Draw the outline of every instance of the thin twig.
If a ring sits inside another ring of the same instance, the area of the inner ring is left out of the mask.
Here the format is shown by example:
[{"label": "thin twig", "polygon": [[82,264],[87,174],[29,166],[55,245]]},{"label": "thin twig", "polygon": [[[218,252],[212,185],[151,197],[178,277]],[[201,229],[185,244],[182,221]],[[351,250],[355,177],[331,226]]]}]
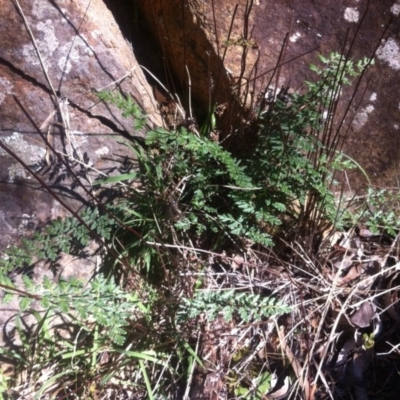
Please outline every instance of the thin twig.
[{"label": "thin twig", "polygon": [[20,5],[18,0],[14,0],[21,15],[25,26],[32,41],[34,47],[38,56],[40,64],[41,64],[42,70],[56,100],[58,97],[48,74],[47,69],[44,62],[38,47],[34,36],[28,22],[24,13]]}]

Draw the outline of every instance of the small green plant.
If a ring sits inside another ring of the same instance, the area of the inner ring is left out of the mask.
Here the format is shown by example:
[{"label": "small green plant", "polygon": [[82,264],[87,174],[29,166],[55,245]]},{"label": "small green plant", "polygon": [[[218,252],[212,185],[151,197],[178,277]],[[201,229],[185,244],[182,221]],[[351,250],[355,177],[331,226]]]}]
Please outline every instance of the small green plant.
[{"label": "small green plant", "polygon": [[[137,291],[128,292],[115,282],[114,277],[107,278],[99,272],[89,282],[73,279],[56,281],[45,276],[42,282],[36,283],[26,274],[22,275],[23,286],[16,286],[8,273],[18,270],[29,271],[33,263],[39,260],[48,260],[50,265],[57,262],[58,258],[62,252],[80,255],[89,242],[91,234],[74,217],[54,221],[29,240],[22,240],[21,246],[10,247],[1,260],[0,286],[2,290],[2,301],[5,305],[16,297],[19,303],[19,313],[15,318],[15,328],[8,341],[12,342],[15,335],[21,343],[16,342],[11,348],[3,347],[0,352],[2,357],[18,365],[16,371],[29,374],[31,378],[31,390],[38,398],[52,388],[57,391],[63,386],[63,382],[74,382],[75,391],[87,396],[87,388],[81,387],[82,381],[92,381],[99,370],[99,361],[103,354],[114,353],[125,344],[129,327],[137,321],[148,321],[151,317],[151,303],[155,297],[151,287],[147,287],[145,282],[141,282],[141,288],[146,294],[145,303]],[[87,208],[79,216],[95,233],[110,242],[112,231],[116,230],[116,220],[100,213],[96,208]],[[131,363],[136,363],[142,352],[138,351],[127,356]],[[48,370],[50,381],[42,377],[42,372]],[[36,319],[36,324],[28,323],[30,315]],[[147,361],[157,360],[157,357],[148,357]],[[11,377],[9,382],[17,383]]]},{"label": "small green plant", "polygon": [[9,382],[11,379],[10,377],[6,375],[3,371],[0,371],[0,400],[5,400],[6,398],[2,396],[8,391],[9,387]]},{"label": "small green plant", "polygon": [[142,111],[138,105],[134,102],[132,98],[128,96],[124,96],[119,92],[112,92],[103,91],[96,93],[99,99],[114,105],[122,111],[122,116],[132,118],[134,125],[134,129],[142,129],[146,121],[146,117],[143,115]]},{"label": "small green plant", "polygon": [[246,399],[258,400],[262,400],[271,388],[271,372],[265,371],[255,378],[252,382],[251,388],[247,387],[242,383],[234,385],[234,391],[235,395],[239,398]]},{"label": "small green plant", "polygon": [[[348,59],[339,53],[335,52],[331,52],[328,57],[321,55],[318,56],[320,60],[325,66],[321,68],[314,64],[310,64],[310,69],[317,73],[321,79],[316,83],[308,81],[306,82],[309,89],[313,90],[317,89],[319,97],[324,100],[329,104],[331,97],[330,91],[335,92],[340,89],[342,85],[349,85],[352,83],[351,78],[355,78],[359,76],[367,66],[374,64],[374,60],[364,57],[356,62]],[[321,82],[323,83],[321,87]]]},{"label": "small green plant", "polygon": [[[269,110],[260,112],[258,141],[252,154],[248,157],[239,159],[223,148],[221,144],[211,140],[203,133],[200,137],[184,128],[174,132],[158,129],[148,132],[144,146],[136,143],[127,144],[138,159],[138,171],[128,177],[137,179],[141,184],[131,188],[120,205],[120,211],[129,225],[140,227],[142,238],[132,238],[129,244],[130,255],[136,254],[135,264],[146,265],[147,272],[161,253],[148,247],[148,242],[184,242],[188,236],[195,234],[200,245],[212,237],[216,248],[223,246],[228,242],[239,247],[246,240],[262,246],[270,246],[273,242],[269,232],[281,224],[287,214],[298,219],[293,210],[293,204],[299,204],[306,209],[300,217],[307,222],[311,220],[310,209],[318,209],[325,219],[335,221],[337,210],[333,195],[328,186],[333,166],[336,170],[350,166],[336,156],[335,147],[338,143],[330,143],[324,128],[332,122],[323,119],[324,111],[331,106],[342,84],[350,84],[350,77],[357,76],[368,63],[366,58],[355,64],[334,52],[327,58],[320,57],[326,68],[311,67],[320,77],[319,84],[308,83],[308,92],[304,94],[292,94],[289,107],[284,101],[277,100]],[[122,175],[99,181],[98,184],[111,183],[127,178]],[[132,115],[133,111],[122,101],[117,104],[122,108],[124,115]],[[141,118],[134,113],[133,118]],[[150,198],[146,193],[154,193]]]},{"label": "small green plant", "polygon": [[400,193],[398,189],[385,189],[373,187],[368,187],[366,193],[358,199],[351,201],[351,205],[343,214],[343,219],[350,225],[358,225],[363,224],[375,234],[380,234],[384,232],[395,237],[400,231],[400,222],[399,218],[400,210]]},{"label": "small green plant", "polygon": [[[267,210],[257,209],[254,201],[255,193],[260,190],[246,172],[243,164],[217,143],[203,137],[199,137],[183,128],[175,132],[170,132],[160,129],[149,132],[146,138],[144,147],[138,144],[127,144],[137,157],[138,171],[134,174],[139,184],[131,185],[117,206],[119,215],[126,225],[134,227],[140,231],[141,237],[131,237],[124,247],[135,265],[149,272],[160,264],[160,251],[149,243],[157,244],[185,241],[187,236],[196,235],[198,243],[202,243],[212,237],[214,238],[213,248],[217,248],[227,241],[234,245],[247,239],[265,246],[272,244],[269,234],[258,227],[257,221],[272,224],[279,224],[279,219]],[[118,176],[98,181],[98,184],[116,183]],[[121,181],[126,177],[120,176]]]},{"label": "small green plant", "polygon": [[233,319],[237,319],[247,323],[251,321],[259,321],[272,315],[278,315],[291,312],[291,308],[271,297],[261,297],[260,295],[244,292],[239,293],[234,290],[198,290],[191,300],[183,297],[178,314],[180,319],[195,318],[203,314],[208,321],[214,321],[218,316],[222,316],[227,323]]},{"label": "small green plant", "polygon": [[375,343],[375,337],[374,333],[368,334],[369,333],[364,333],[362,336],[363,347],[366,349],[370,349],[374,347]]},{"label": "small green plant", "polygon": [[[33,237],[29,239],[23,238],[21,245],[8,248],[0,260],[0,266],[1,270],[0,277],[6,277],[7,273],[15,269],[29,266],[35,261],[44,259],[53,262],[58,258],[61,252],[68,253],[79,253],[83,248],[89,244],[91,232],[77,220],[72,217],[63,219],[55,220],[41,231],[35,233]],[[102,215],[96,207],[88,207],[80,215],[82,219],[90,228],[95,233],[106,240],[110,240],[111,234],[116,228],[116,224],[115,220],[106,215]]]}]

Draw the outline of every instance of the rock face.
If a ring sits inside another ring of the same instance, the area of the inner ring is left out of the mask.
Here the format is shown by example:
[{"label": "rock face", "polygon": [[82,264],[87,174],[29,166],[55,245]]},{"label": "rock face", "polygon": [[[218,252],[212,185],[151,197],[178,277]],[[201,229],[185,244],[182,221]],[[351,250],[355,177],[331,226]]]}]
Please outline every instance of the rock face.
[{"label": "rock face", "polygon": [[[102,0],[82,1],[64,1],[21,0],[17,2],[0,0],[1,11],[0,34],[2,41],[0,52],[0,141],[34,170],[56,191],[63,194],[67,202],[77,208],[85,199],[85,195],[68,176],[65,163],[74,168],[77,174],[85,174],[88,187],[95,176],[116,168],[121,161],[130,156],[125,148],[114,140],[119,134],[137,136],[131,120],[120,117],[120,111],[99,101],[95,91],[105,88],[111,90],[117,88],[134,99],[148,117],[149,126],[160,125],[152,93],[133,55],[132,49],[123,37],[111,13]],[[10,154],[0,147],[0,250],[13,243],[19,237],[52,218],[65,215],[65,211]],[[46,146],[44,139],[52,143],[53,150]]]},{"label": "rock face", "polygon": [[[351,46],[350,57],[356,59],[372,55],[377,45],[376,64],[370,68],[358,90],[355,101],[345,122],[347,127],[356,109],[358,114],[352,121],[344,150],[364,167],[374,183],[384,186],[392,186],[396,183],[397,165],[400,157],[399,134],[400,119],[398,94],[400,87],[398,76],[400,68],[400,41],[398,37],[400,1],[388,0],[377,2],[354,0],[343,3],[308,0],[289,2],[285,1],[235,0],[196,0],[187,3],[179,0],[140,0],[140,4],[143,16],[152,28],[154,37],[160,42],[169,66],[184,87],[188,88],[187,65],[191,78],[192,93],[196,93],[198,99],[205,109],[211,100],[223,105],[228,98],[236,100],[227,113],[241,114],[236,102],[249,105],[253,99],[268,86],[278,88],[282,85],[290,85],[293,90],[301,90],[305,79],[313,80],[316,76],[308,69],[309,63],[317,63],[317,53],[326,55],[334,51],[347,53]],[[221,128],[233,132],[237,118],[223,119]],[[346,108],[351,92],[345,92],[338,114],[339,119]],[[273,75],[287,34],[288,38],[280,64],[284,64],[280,70]],[[379,43],[385,27],[389,25],[383,40]],[[358,186],[366,181],[358,180]]]}]

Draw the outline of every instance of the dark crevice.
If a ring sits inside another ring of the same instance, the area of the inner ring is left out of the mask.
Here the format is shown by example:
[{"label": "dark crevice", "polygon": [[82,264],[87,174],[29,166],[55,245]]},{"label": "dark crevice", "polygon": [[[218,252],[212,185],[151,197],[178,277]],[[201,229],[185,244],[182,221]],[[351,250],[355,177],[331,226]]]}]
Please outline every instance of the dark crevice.
[{"label": "dark crevice", "polygon": [[[100,115],[95,115],[89,111],[83,108],[68,98],[68,101],[71,106],[78,111],[84,114],[89,118],[98,120],[101,124],[110,129],[114,132],[120,135],[129,140],[135,140],[143,143],[144,139],[140,136],[134,136],[130,134],[126,131],[118,127],[116,123],[105,117]],[[33,77],[27,74],[23,71],[15,66],[10,62],[1,57],[0,58],[0,64],[6,66],[10,71],[18,76],[22,79],[26,81],[39,88],[48,94],[54,103],[53,93],[50,88]],[[56,92],[57,96],[63,97],[62,93]],[[54,107],[57,107],[56,103]]]},{"label": "dark crevice", "polygon": [[[170,89],[165,76],[165,69],[163,61],[162,52],[161,48],[146,24],[145,19],[140,16],[140,10],[137,1],[115,0],[103,0],[112,13],[124,37],[132,46],[135,58],[141,66],[142,65],[148,69]],[[156,84],[155,80],[144,70],[146,77],[150,84]]]},{"label": "dark crevice", "polygon": [[75,109],[80,112],[84,114],[89,118],[98,120],[103,126],[107,127],[116,133],[129,140],[139,141],[140,143],[144,143],[144,137],[137,135],[133,135],[129,133],[125,130],[121,129],[111,120],[101,115],[95,115],[86,109],[82,108],[77,104],[69,99],[68,100],[70,105]]},{"label": "dark crevice", "polygon": [[[51,89],[47,87],[48,86],[40,82],[35,78],[27,74],[19,68],[16,67],[9,61],[0,56],[0,64],[6,66],[10,71],[33,85],[38,87],[49,94],[51,97],[53,102],[54,102],[54,100],[51,95],[52,95],[52,93]],[[58,92],[57,95],[61,95]]]},{"label": "dark crevice", "polygon": [[[153,88],[156,101],[161,103],[170,97],[164,90],[159,83],[160,82],[167,88],[169,92],[177,95],[186,109],[188,106],[187,102],[188,93],[185,92],[178,78],[173,70],[168,64],[162,48],[147,23],[143,15],[143,11],[137,0],[128,1],[124,0],[104,0],[105,4],[110,10],[124,37],[132,46],[134,56],[138,64],[146,68],[143,72],[149,85]],[[193,106],[193,110],[202,109],[202,106],[192,99]],[[152,72],[149,75],[148,71]]]}]

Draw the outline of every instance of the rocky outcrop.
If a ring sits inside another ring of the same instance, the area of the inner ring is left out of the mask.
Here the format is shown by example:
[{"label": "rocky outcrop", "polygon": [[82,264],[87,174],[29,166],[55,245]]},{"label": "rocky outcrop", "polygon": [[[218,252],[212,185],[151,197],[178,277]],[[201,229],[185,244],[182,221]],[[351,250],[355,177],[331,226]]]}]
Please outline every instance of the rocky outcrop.
[{"label": "rocky outcrop", "polygon": [[[349,130],[344,151],[356,159],[366,170],[374,182],[387,186],[395,185],[400,148],[398,131],[400,124],[398,91],[400,83],[398,76],[400,57],[400,42],[398,38],[400,3],[390,0],[376,2],[353,0],[345,3],[305,0],[290,2],[282,0],[270,2],[255,0],[215,0],[209,1],[197,0],[188,2],[177,0],[140,0],[140,4],[143,16],[152,28],[154,37],[160,42],[169,66],[184,87],[188,88],[188,72],[191,77],[192,91],[205,109],[210,102],[222,104],[232,102],[233,114],[244,115],[237,102],[248,107],[269,84],[272,88],[290,85],[293,90],[301,90],[305,79],[316,79],[307,66],[317,61],[317,54],[326,55],[334,51],[347,53],[351,46],[350,56],[355,59],[365,56],[371,56],[378,45],[375,64],[367,73],[345,122],[349,124],[352,116],[357,111]],[[235,118],[221,119],[220,128],[230,133],[235,130]],[[343,94],[343,101],[338,113],[339,119],[346,108],[351,92]],[[383,41],[378,43],[388,25]],[[275,67],[279,64],[283,65],[278,71]],[[366,182],[359,179],[358,185]],[[287,35],[287,46],[283,45]]]},{"label": "rocky outcrop", "polygon": [[[114,139],[121,135],[127,137],[141,135],[134,129],[131,119],[121,118],[121,111],[98,100],[96,90],[117,88],[134,99],[148,117],[148,126],[160,125],[152,92],[133,54],[131,46],[123,37],[111,13],[101,0],[84,1],[0,0],[2,19],[0,23],[0,34],[2,41],[0,52],[0,141],[42,177],[46,184],[62,195],[64,200],[76,209],[88,198],[81,187],[77,186],[66,167],[66,162],[79,176],[85,175],[85,183],[90,191],[90,182],[99,174],[118,168],[119,163],[130,156],[125,148]],[[65,211],[41,185],[4,149],[0,149],[0,250],[50,219],[65,215]],[[52,144],[51,148],[45,144],[46,139]]]}]

